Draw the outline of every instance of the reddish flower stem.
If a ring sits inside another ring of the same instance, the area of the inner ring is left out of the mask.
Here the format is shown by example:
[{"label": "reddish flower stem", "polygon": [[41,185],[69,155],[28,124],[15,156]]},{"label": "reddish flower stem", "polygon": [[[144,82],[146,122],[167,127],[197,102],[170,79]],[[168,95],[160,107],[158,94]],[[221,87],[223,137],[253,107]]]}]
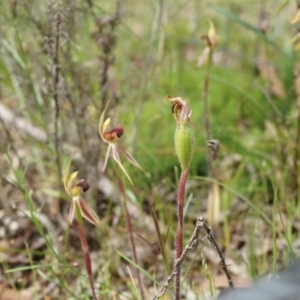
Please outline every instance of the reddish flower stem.
[{"label": "reddish flower stem", "polygon": [[88,249],[88,246],[85,232],[83,227],[79,225],[77,228],[80,239],[84,253],[86,270],[87,270],[87,274],[89,279],[90,285],[92,292],[93,300],[97,300],[97,298],[95,292],[94,284],[92,276],[92,268],[90,256]]},{"label": "reddish flower stem", "polygon": [[[125,192],[125,188],[123,182],[117,174],[118,189],[119,188],[121,196],[122,202],[123,207],[125,215],[125,221],[127,230],[129,235],[129,239],[131,244],[131,248],[134,262],[138,265],[138,261],[137,256],[135,244],[134,240],[132,227],[131,218],[130,214],[127,208],[127,200]],[[142,283],[139,270],[137,268],[136,270],[136,274],[141,297],[142,300],[145,299],[144,294],[143,288],[142,287]]]},{"label": "reddish flower stem", "polygon": [[[177,213],[178,221],[177,219],[176,241],[176,248],[175,261],[176,261],[181,257],[183,249],[183,217],[185,198],[185,194],[186,184],[189,174],[189,169],[184,169],[186,170],[182,170],[179,181],[178,185],[177,204]],[[179,265],[176,275],[175,280],[175,298],[176,300],[180,300],[180,280],[181,270]]]}]

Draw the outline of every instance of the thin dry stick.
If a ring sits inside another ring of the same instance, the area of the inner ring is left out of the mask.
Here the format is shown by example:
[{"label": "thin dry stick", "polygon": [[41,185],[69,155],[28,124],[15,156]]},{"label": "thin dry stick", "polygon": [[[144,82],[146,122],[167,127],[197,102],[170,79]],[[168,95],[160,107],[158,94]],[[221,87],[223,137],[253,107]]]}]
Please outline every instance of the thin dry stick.
[{"label": "thin dry stick", "polygon": [[92,293],[93,300],[97,300],[98,299],[96,295],[95,290],[94,283],[92,275],[92,265],[87,241],[86,236],[82,222],[82,218],[80,223],[79,221],[79,226],[77,227],[78,233],[81,243],[84,254],[85,264],[87,273],[89,280],[90,285]]},{"label": "thin dry stick", "polygon": [[58,95],[58,87],[60,70],[59,63],[59,57],[58,52],[59,54],[60,32],[60,28],[62,21],[62,19],[60,11],[58,10],[55,15],[55,37],[53,57],[54,72],[53,79],[53,96],[55,108],[54,119],[54,140],[56,156],[56,162],[58,171],[59,183],[61,180],[61,165],[59,153],[59,147],[58,126],[60,109]]},{"label": "thin dry stick", "polygon": [[152,300],[156,300],[163,296],[168,288],[170,283],[176,275],[186,256],[189,251],[196,248],[198,245],[198,239],[201,228],[204,228],[207,234],[201,241],[204,242],[207,238],[216,249],[219,255],[220,259],[220,263],[227,277],[229,285],[232,289],[234,287],[232,279],[227,267],[224,256],[212,233],[211,228],[207,224],[203,217],[198,217],[197,219],[195,228],[191,237],[184,249],[181,256],[175,261],[172,273],[168,277],[163,285],[152,299]]},{"label": "thin dry stick", "polygon": [[167,257],[165,249],[165,247],[162,235],[161,235],[159,223],[157,214],[154,208],[154,204],[150,202],[149,207],[150,211],[152,216],[156,231],[159,242],[159,246],[165,266],[168,275],[169,273],[170,275],[170,269],[168,264]]},{"label": "thin dry stick", "polygon": [[190,239],[184,249],[181,255],[177,260],[176,258],[174,265],[173,270],[170,276],[168,276],[168,277],[163,285],[152,300],[156,300],[163,296],[168,288],[170,283],[178,272],[182,263],[186,256],[189,251],[197,247],[198,243],[198,240],[199,232],[202,226],[201,225],[198,217],[194,231]]},{"label": "thin dry stick", "polygon": [[297,107],[297,132],[295,141],[295,145],[293,161],[293,165],[294,191],[295,198],[296,202],[299,202],[299,198],[298,200],[299,194],[299,170],[298,166],[300,154],[299,155],[300,136],[300,107]]},{"label": "thin dry stick", "polygon": [[[206,61],[206,65],[204,81],[203,90],[203,99],[204,121],[204,125],[207,143],[208,142],[212,141],[212,137],[210,125],[209,109],[208,100],[210,77],[209,79],[214,47],[216,46],[218,39],[212,23],[208,34],[202,37],[206,42],[207,45],[206,48],[208,51],[208,55]],[[220,204],[219,203],[218,186],[214,183],[210,183],[209,187],[208,202],[208,220],[210,221],[211,225],[215,227],[217,224]],[[208,177],[212,178],[216,177],[214,165],[214,161],[216,158],[211,150],[210,145],[208,145],[206,154],[208,163]]]},{"label": "thin dry stick", "polygon": [[115,32],[117,24],[119,23],[120,17],[121,1],[119,0],[116,1],[116,7],[115,12],[112,16],[98,17],[96,14],[94,8],[94,4],[92,0],[86,0],[90,8],[91,12],[93,16],[98,29],[97,35],[95,35],[96,40],[98,45],[101,52],[100,57],[99,55],[101,65],[100,72],[100,78],[99,83],[102,106],[104,107],[108,97],[109,87],[109,72],[115,59],[113,54],[113,50],[115,46],[116,42],[116,36]]},{"label": "thin dry stick", "polygon": [[208,239],[213,246],[214,246],[218,253],[221,260],[220,259],[220,264],[222,268],[225,273],[228,280],[228,282],[231,288],[233,288],[234,287],[232,279],[227,267],[225,260],[225,258],[213,234],[211,229],[201,216],[199,219],[202,221],[202,227],[206,230],[207,236]]},{"label": "thin dry stick", "polygon": [[293,186],[294,190],[295,200],[297,203],[299,200],[299,173],[298,162],[299,164],[300,151],[299,146],[300,148],[300,85],[300,70],[297,70],[296,74],[295,75],[295,82],[294,82],[296,93],[296,97],[297,97],[296,101],[297,119],[297,131],[295,141],[295,145],[293,159],[293,172],[292,170],[293,178]]},{"label": "thin dry stick", "polygon": [[[138,265],[138,261],[137,257],[136,248],[133,235],[132,225],[131,220],[131,216],[128,210],[127,205],[127,200],[124,186],[123,182],[119,176],[117,174],[116,178],[117,178],[118,185],[120,192],[122,201],[122,205],[124,210],[126,227],[128,231],[129,235],[129,239],[130,241],[133,258],[134,262]],[[138,282],[138,285],[140,292],[141,299],[145,299],[145,297],[141,279],[139,270],[136,267],[136,274]]]},{"label": "thin dry stick", "polygon": [[[203,90],[203,100],[204,120],[204,126],[205,130],[206,138],[207,141],[211,140],[211,136],[210,121],[209,116],[208,101],[209,81],[209,77],[211,64],[212,56],[212,51],[210,48],[206,64],[206,68],[204,81]],[[209,176],[213,176],[213,165],[212,156],[210,155],[210,151],[207,147],[207,154],[208,168]]]},{"label": "thin dry stick", "polygon": [[[176,250],[175,259],[177,260],[182,256],[183,244],[183,214],[184,210],[185,194],[186,184],[189,174],[189,167],[181,172],[180,179],[178,185],[177,206],[177,214],[178,222],[177,220],[176,241]],[[180,293],[181,269],[181,265],[178,265],[176,269],[175,286],[175,299],[180,299]]]}]

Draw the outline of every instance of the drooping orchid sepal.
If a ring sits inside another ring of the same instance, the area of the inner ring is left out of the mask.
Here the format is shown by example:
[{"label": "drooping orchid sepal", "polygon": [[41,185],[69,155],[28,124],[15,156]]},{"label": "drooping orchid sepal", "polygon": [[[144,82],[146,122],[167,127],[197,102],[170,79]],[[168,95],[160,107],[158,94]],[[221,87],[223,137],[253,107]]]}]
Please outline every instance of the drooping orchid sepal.
[{"label": "drooping orchid sepal", "polygon": [[129,175],[126,170],[122,164],[119,152],[123,153],[127,160],[132,164],[143,171],[142,167],[139,164],[131,155],[120,146],[116,143],[117,138],[119,138],[123,135],[124,131],[123,127],[119,125],[112,129],[107,131],[107,129],[110,123],[110,118],[104,120],[106,111],[108,107],[109,101],[108,101],[100,117],[99,126],[99,131],[101,138],[104,142],[108,144],[108,146],[104,162],[102,169],[102,172],[104,172],[106,168],[109,156],[112,151],[112,156],[114,160],[117,164],[120,169],[127,177],[131,184],[133,183]]}]

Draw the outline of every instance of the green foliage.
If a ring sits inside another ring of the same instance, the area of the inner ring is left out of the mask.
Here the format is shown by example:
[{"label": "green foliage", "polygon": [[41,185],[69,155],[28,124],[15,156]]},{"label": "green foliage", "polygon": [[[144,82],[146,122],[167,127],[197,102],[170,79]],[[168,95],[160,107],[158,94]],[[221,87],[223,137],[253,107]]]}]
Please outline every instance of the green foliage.
[{"label": "green foliage", "polygon": [[[211,136],[220,141],[221,151],[216,162],[217,180],[221,187],[221,204],[224,221],[217,229],[220,241],[237,262],[246,264],[252,277],[278,271],[297,255],[294,242],[298,239],[299,200],[299,160],[296,156],[299,117],[296,104],[297,94],[295,87],[296,66],[299,56],[290,42],[296,28],[289,23],[297,9],[292,1],[277,0],[255,1],[188,1],[184,0],[156,1],[121,1],[120,18],[115,26],[102,24],[116,13],[117,1],[54,1],[51,9],[51,1],[28,1],[0,1],[0,90],[1,104],[15,114],[10,122],[1,117],[0,145],[3,157],[7,157],[8,166],[1,169],[2,174],[0,211],[12,215],[17,214],[9,206],[17,207],[33,224],[34,231],[44,242],[42,249],[13,249],[11,253],[23,251],[29,262],[26,266],[15,267],[9,263],[3,264],[4,277],[17,289],[11,273],[24,274],[28,271],[34,272],[34,281],[51,282],[60,278],[57,284],[64,293],[65,299],[85,299],[88,279],[81,272],[82,265],[77,268],[71,263],[80,261],[80,245],[75,245],[69,230],[63,231],[69,203],[64,198],[56,160],[53,94],[57,93],[60,106],[58,128],[60,160],[75,155],[77,167],[92,187],[85,197],[112,230],[115,238],[123,235],[124,218],[118,212],[118,197],[111,194],[103,196],[99,181],[106,149],[98,134],[99,117],[108,99],[111,103],[107,113],[113,126],[122,125],[125,131],[119,143],[133,155],[145,171],[146,175],[124,160],[124,165],[135,185],[127,192],[139,210],[140,218],[134,221],[136,229],[152,246],[158,239],[142,221],[149,217],[148,206],[149,201],[156,209],[170,269],[175,228],[175,198],[177,161],[173,148],[174,121],[166,95],[182,96],[192,109],[191,121],[197,137],[190,178],[189,204],[186,210],[186,239],[192,230],[194,217],[205,213],[208,179],[202,96],[205,71],[195,65],[206,44],[200,37],[207,32],[209,20],[213,20],[221,40],[215,50],[209,78],[210,84],[208,99]],[[125,280],[134,295],[137,289],[120,276],[120,270],[111,263],[123,264],[111,256],[112,247],[109,240],[99,236],[91,229],[90,240],[92,251],[101,250],[99,273],[104,275],[97,281],[103,284],[97,293],[109,299],[117,288],[112,282]],[[55,37],[55,15],[62,14],[58,62],[60,70],[58,88],[54,88],[53,79],[56,66],[52,54]],[[254,235],[257,220],[263,223],[261,235],[270,239],[270,251],[257,257],[255,250],[258,241]],[[148,262],[139,269],[153,286],[163,283],[155,281],[155,266]],[[243,232],[248,257],[246,261],[232,236]],[[55,241],[51,229],[41,223],[41,215],[47,215],[50,223],[59,231]],[[105,175],[111,183],[114,179],[112,162],[109,162]],[[123,244],[116,253],[127,263],[135,265],[124,253]],[[73,291],[74,277],[80,280],[83,286],[78,294]],[[107,56],[104,41],[108,37],[115,42]],[[271,87],[281,82],[283,97]],[[265,32],[258,20],[262,15],[268,25]],[[42,138],[36,138],[35,132],[29,124],[42,131]],[[106,63],[108,68],[106,80],[104,72]],[[188,271],[196,272],[191,265]],[[106,99],[103,92],[107,88]]]}]

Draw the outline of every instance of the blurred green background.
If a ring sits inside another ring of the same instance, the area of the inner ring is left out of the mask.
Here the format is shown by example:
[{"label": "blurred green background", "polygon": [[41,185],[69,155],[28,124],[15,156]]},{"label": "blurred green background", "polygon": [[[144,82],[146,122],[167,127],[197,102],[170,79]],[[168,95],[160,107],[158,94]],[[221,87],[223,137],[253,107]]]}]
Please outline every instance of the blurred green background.
[{"label": "blurred green background", "polygon": [[[106,146],[100,139],[98,129],[99,117],[108,100],[112,127],[122,125],[125,131],[119,143],[132,154],[145,170],[145,174],[127,163],[123,156],[124,164],[134,182],[134,187],[126,182],[127,194],[132,203],[140,209],[141,216],[134,221],[137,229],[151,244],[158,241],[150,237],[143,220],[144,213],[149,217],[149,203],[154,205],[164,230],[171,262],[175,217],[175,204],[179,165],[173,149],[173,137],[176,125],[166,95],[183,97],[192,109],[191,121],[195,127],[197,140],[187,196],[189,200],[186,208],[187,238],[192,231],[195,217],[206,213],[208,186],[208,166],[206,158],[206,138],[204,128],[203,93],[205,66],[197,67],[197,62],[206,46],[202,36],[208,33],[210,21],[214,23],[219,39],[213,54],[213,62],[210,70],[208,99],[211,136],[221,143],[221,151],[216,162],[217,178],[221,185],[221,211],[217,234],[224,249],[241,264],[245,263],[248,274],[253,278],[286,265],[297,252],[293,246],[299,235],[299,184],[300,99],[297,39],[291,40],[299,31],[298,21],[291,22],[300,7],[298,1],[268,0],[237,1],[229,0],[91,1],[36,1],[0,1],[0,101],[1,191],[0,211],[9,218],[18,220],[17,211],[38,211],[48,216],[50,223],[61,229],[69,208],[61,180],[67,160],[74,156],[74,166],[91,185],[91,191],[86,197],[94,206],[110,227],[113,222],[118,201],[104,191],[108,186],[115,190],[112,162],[109,162],[105,175],[100,172],[105,156]],[[257,240],[250,240],[258,220],[262,221],[261,236],[270,237],[269,250],[259,254],[254,251]],[[79,250],[68,239],[68,234],[62,229],[57,234],[66,254],[71,256]],[[93,250],[102,249],[104,257],[109,257],[110,247],[95,234],[90,242]],[[13,286],[16,279],[3,274],[16,266],[8,262],[0,268],[4,278]],[[48,255],[53,255],[47,243],[42,249],[38,263],[42,264]],[[23,245],[13,250],[30,256],[30,241],[28,249]],[[5,241],[16,236],[3,235],[0,249],[7,253]],[[247,259],[239,251],[244,247],[250,251]],[[35,279],[31,278],[22,288],[31,286]],[[104,276],[114,276],[108,267]],[[275,243],[283,242],[274,254]],[[106,178],[110,183],[103,184],[100,178]],[[44,240],[48,235],[37,230]],[[237,235],[246,237],[237,243]],[[106,283],[109,292],[115,288]],[[66,260],[63,266],[71,268]],[[63,283],[61,288],[69,295]],[[6,225],[0,220],[0,228]]]}]

